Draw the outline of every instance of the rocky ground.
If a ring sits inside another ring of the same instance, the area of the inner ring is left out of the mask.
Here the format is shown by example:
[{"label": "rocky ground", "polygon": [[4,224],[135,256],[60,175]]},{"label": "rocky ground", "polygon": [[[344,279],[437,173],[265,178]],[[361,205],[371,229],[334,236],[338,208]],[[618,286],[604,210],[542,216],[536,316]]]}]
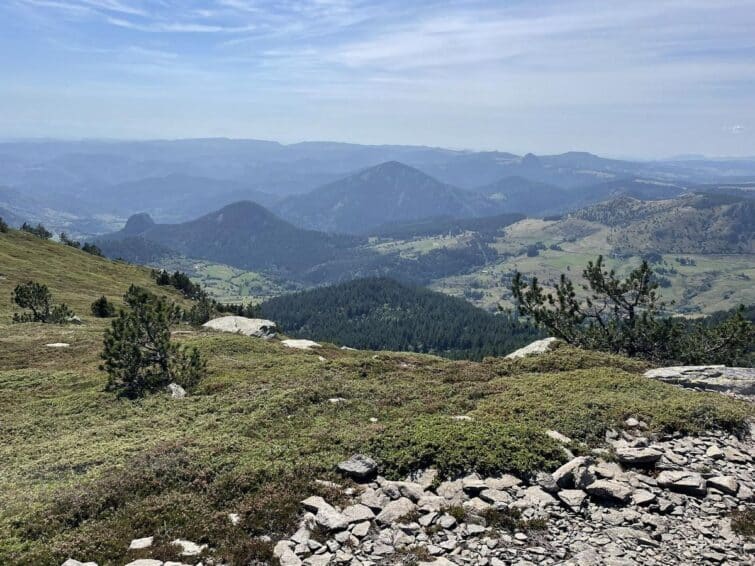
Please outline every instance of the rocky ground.
[{"label": "rocky ground", "polygon": [[[486,478],[473,475],[453,481],[442,481],[431,468],[402,481],[390,481],[380,476],[378,466],[367,456],[357,455],[338,466],[345,479],[344,484],[329,484],[332,493],[341,492],[338,503],[314,496],[302,501],[302,519],[295,535],[275,543],[275,556],[282,566],[345,564],[359,566],[404,565],[581,565],[755,564],[755,541],[738,534],[743,522],[752,521],[755,485],[755,424],[743,439],[714,431],[702,436],[657,436],[648,432],[646,423],[629,417],[622,430],[608,431],[605,447],[576,456],[568,450],[576,445],[555,430],[548,433],[563,444],[570,461],[554,472],[521,478],[508,475]],[[709,389],[704,380],[749,380],[752,370],[728,375],[719,368],[701,368],[690,371],[678,368],[663,368],[650,377],[672,381],[684,386]],[[205,564],[213,564],[212,551],[188,541],[175,541],[184,548],[188,563],[201,556]],[[177,563],[141,558],[128,566],[181,566]],[[133,541],[134,548],[149,549],[151,537]],[[749,390],[739,390],[734,395],[751,399]],[[69,560],[63,566],[93,565]]]},{"label": "rocky ground", "polygon": [[353,505],[338,509],[319,498],[306,499],[302,505],[308,510],[297,533],[289,540],[280,541],[275,550],[283,565],[359,564],[366,565],[412,563],[473,565],[548,564],[752,564],[755,560],[755,545],[732,532],[731,515],[753,499],[755,443],[730,436],[678,437],[650,439],[643,434],[643,423],[629,418],[626,430],[609,435],[610,451],[574,458],[552,474],[540,474],[528,483],[512,476],[493,478],[467,477],[456,481],[438,483],[431,469],[405,482],[392,482],[378,477],[353,497]]},{"label": "rocky ground", "polygon": [[646,371],[645,376],[688,388],[703,391],[714,391],[751,402],[755,402],[755,368],[729,367],[721,365],[709,365],[707,366],[676,366],[653,369]]}]

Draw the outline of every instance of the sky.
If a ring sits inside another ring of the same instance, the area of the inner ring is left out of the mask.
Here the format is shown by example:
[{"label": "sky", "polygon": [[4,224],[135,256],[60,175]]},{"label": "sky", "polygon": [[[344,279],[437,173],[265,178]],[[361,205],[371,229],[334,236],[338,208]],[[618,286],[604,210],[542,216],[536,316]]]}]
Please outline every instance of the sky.
[{"label": "sky", "polygon": [[0,0],[0,138],[123,138],[127,139],[209,137],[255,138],[281,141],[330,140],[362,143],[420,144],[455,148],[544,153],[579,150],[624,157],[662,157],[682,154],[755,155],[755,0],[574,0],[382,0]]}]

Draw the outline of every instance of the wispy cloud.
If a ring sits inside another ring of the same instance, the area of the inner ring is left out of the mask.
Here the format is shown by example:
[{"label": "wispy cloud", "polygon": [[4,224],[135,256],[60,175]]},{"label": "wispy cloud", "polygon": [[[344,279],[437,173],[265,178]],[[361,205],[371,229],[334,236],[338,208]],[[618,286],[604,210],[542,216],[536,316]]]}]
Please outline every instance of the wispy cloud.
[{"label": "wispy cloud", "polygon": [[[251,124],[275,116],[294,127],[331,121],[351,136],[352,129],[383,133],[397,119],[403,136],[447,136],[456,145],[472,145],[476,136],[489,145],[505,133],[526,142],[549,144],[551,139],[582,135],[584,148],[590,141],[624,143],[628,131],[638,140],[646,136],[658,144],[694,140],[700,144],[755,143],[752,130],[741,127],[755,119],[755,34],[755,0],[633,0],[506,0],[201,0],[10,0],[0,4],[0,49],[22,56],[5,62],[8,77],[49,87],[57,76],[61,84],[113,85],[128,97],[128,92],[152,92],[176,100],[202,94],[213,114],[255,102]],[[227,115],[222,124],[236,122]]]},{"label": "wispy cloud", "polygon": [[112,25],[141,32],[154,33],[237,33],[248,32],[256,28],[252,25],[238,26],[231,26],[219,24],[207,24],[191,22],[173,21],[155,21],[148,23],[141,23],[123,19],[108,17],[107,22]]}]

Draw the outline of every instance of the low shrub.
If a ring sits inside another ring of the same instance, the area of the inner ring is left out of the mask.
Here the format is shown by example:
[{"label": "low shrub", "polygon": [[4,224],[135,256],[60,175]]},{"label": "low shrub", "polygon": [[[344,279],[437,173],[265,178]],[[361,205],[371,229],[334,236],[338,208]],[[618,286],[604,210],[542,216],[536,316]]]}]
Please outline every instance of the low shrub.
[{"label": "low shrub", "polygon": [[515,507],[501,508],[495,508],[491,507],[484,510],[481,515],[488,527],[507,530],[511,532],[519,531],[544,530],[547,526],[547,519],[543,518],[535,518],[529,520],[522,518],[522,513],[520,509]]},{"label": "low shrub", "polygon": [[755,508],[751,507],[743,510],[734,511],[731,516],[731,527],[734,532],[746,538],[751,539],[755,538]]},{"label": "low shrub", "polygon": [[435,467],[443,477],[457,477],[474,472],[489,476],[505,473],[524,474],[540,469],[553,469],[564,459],[563,452],[557,443],[533,427],[513,426],[490,422],[454,420],[448,416],[424,416],[412,422],[400,421],[392,425],[371,443],[372,452],[379,459],[383,473],[388,477],[399,478],[418,470]]},{"label": "low shrub", "polygon": [[697,434],[707,430],[719,429],[736,434],[743,434],[747,429],[746,421],[755,413],[747,405],[716,393],[700,393],[687,390],[652,379],[610,368],[595,368],[555,373],[539,374],[533,373],[521,376],[500,378],[492,385],[498,390],[480,401],[476,411],[496,421],[515,422],[541,429],[555,429],[576,441],[597,444],[603,442],[606,430],[621,427],[626,417],[633,416],[646,421],[652,430],[665,433]]},{"label": "low shrub", "polygon": [[578,348],[557,342],[551,350],[542,354],[528,356],[516,359],[486,358],[485,363],[493,366],[499,375],[520,375],[524,373],[538,373],[563,372],[581,369],[601,368],[614,368],[623,370],[630,373],[640,373],[648,369],[652,366],[643,360],[629,358],[624,356]]},{"label": "low shrub", "polygon": [[103,295],[98,299],[93,302],[91,306],[91,311],[93,315],[99,318],[109,318],[114,316],[116,312],[115,306]]}]

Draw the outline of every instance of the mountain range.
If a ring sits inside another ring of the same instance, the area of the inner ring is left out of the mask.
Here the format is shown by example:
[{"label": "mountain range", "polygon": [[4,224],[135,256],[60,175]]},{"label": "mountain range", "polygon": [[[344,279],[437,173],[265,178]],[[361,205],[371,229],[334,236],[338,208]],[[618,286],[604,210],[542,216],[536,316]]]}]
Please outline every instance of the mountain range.
[{"label": "mountain range", "polygon": [[[33,141],[0,143],[0,184],[13,190],[16,196],[0,205],[9,213],[32,222],[42,221],[57,231],[64,230],[78,237],[92,236],[118,228],[133,212],[146,211],[159,222],[184,222],[238,200],[249,200],[274,208],[288,219],[302,222],[302,226],[363,232],[365,226],[331,209],[343,201],[339,193],[373,167],[387,169],[385,179],[370,182],[393,196],[404,194],[400,179],[419,174],[393,171],[402,168],[383,164],[398,162],[433,178],[416,181],[426,189],[437,184],[433,193],[442,196],[435,211],[431,202],[425,202],[422,217],[436,216],[463,197],[455,216],[519,212],[539,216],[567,211],[617,195],[610,183],[635,183],[633,190],[647,189],[643,198],[666,198],[673,195],[661,187],[666,183],[688,189],[702,184],[749,181],[755,178],[755,159],[686,159],[646,162],[608,159],[580,151],[548,156],[520,155],[495,151],[479,152],[417,146],[374,146],[326,142],[309,142],[287,145],[261,140],[196,139],[131,142],[93,141]],[[404,220],[408,217],[386,215],[369,223]],[[302,195],[305,204],[298,204],[291,195]],[[395,197],[382,203],[396,207]],[[45,204],[28,207],[28,199]],[[495,200],[498,208],[487,205]]]},{"label": "mountain range", "polygon": [[500,211],[497,203],[478,193],[463,190],[440,182],[417,169],[395,161],[391,161],[364,170],[314,190],[306,194],[289,197],[274,208],[283,217],[304,227],[331,232],[354,233],[367,233],[384,224],[431,217],[450,216],[458,218],[488,216]]}]

